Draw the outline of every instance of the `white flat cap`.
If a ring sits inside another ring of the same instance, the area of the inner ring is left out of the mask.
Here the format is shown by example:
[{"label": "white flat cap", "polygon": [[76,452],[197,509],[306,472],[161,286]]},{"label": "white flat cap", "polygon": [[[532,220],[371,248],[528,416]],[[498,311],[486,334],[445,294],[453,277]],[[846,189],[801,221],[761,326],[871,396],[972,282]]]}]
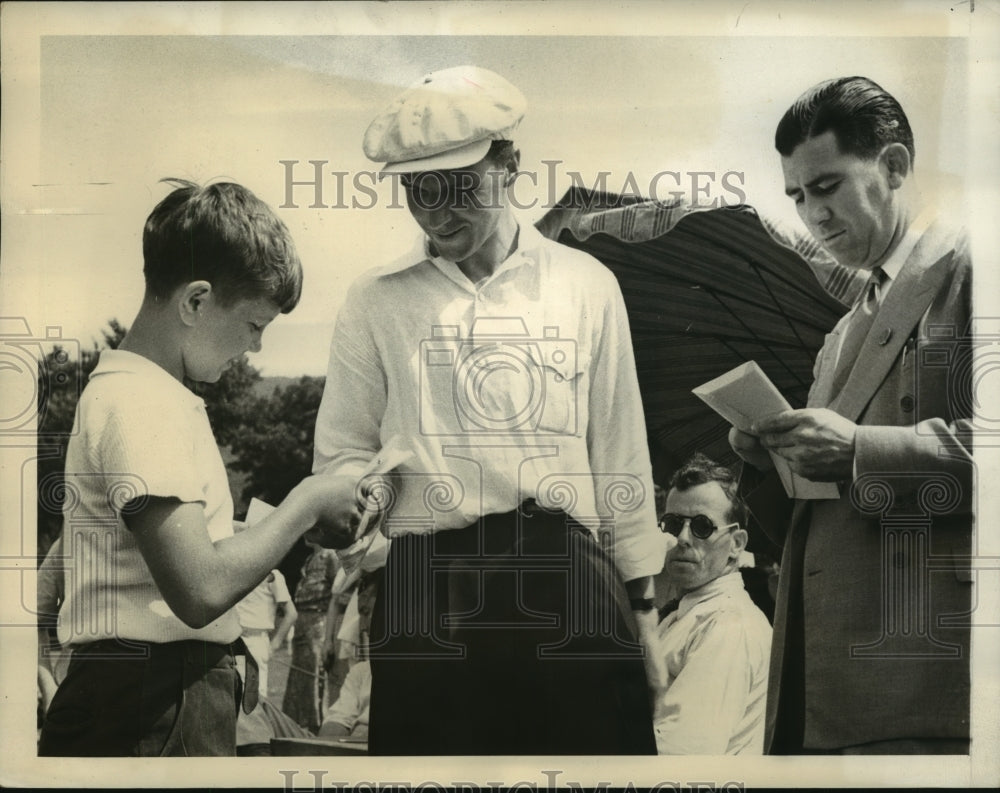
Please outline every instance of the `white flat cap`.
[{"label": "white flat cap", "polygon": [[519,90],[498,74],[476,66],[458,66],[427,74],[408,88],[372,121],[365,133],[363,146],[366,156],[375,161],[387,163],[380,173],[408,173],[464,167],[479,162],[489,150],[492,141],[510,139],[526,110],[526,100]]}]

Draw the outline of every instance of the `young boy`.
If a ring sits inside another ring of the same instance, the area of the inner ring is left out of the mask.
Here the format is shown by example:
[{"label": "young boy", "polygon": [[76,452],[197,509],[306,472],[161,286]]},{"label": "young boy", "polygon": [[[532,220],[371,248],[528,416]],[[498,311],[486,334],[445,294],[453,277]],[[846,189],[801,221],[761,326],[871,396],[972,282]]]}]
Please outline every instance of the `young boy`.
[{"label": "young boy", "polygon": [[104,350],[77,407],[79,431],[67,448],[64,514],[65,598],[60,611],[59,640],[74,649],[71,666],[49,709],[39,742],[39,754],[67,756],[235,755],[237,707],[251,710],[256,696],[253,673],[242,687],[232,657],[245,648],[233,606],[267,576],[301,533],[316,523],[344,534],[346,546],[360,515],[349,480],[311,476],[296,487],[277,510],[234,537],[233,508],[224,467],[201,400],[183,385],[183,379],[216,382],[228,361],[261,346],[261,333],[277,314],[290,312],[301,296],[302,270],[287,229],[268,206],[238,184],[218,183],[204,186],[168,179],[177,186],[149,215],[143,233],[145,294],[135,322],[117,350]]}]

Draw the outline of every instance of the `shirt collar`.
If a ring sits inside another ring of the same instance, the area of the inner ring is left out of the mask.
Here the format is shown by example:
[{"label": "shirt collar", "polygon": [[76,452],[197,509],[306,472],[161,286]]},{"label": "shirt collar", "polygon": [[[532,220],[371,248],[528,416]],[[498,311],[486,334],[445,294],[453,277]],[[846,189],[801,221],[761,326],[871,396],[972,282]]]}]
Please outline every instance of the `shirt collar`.
[{"label": "shirt collar", "polygon": [[105,374],[122,373],[141,375],[165,390],[173,389],[178,399],[189,401],[192,406],[203,406],[203,400],[191,391],[159,365],[144,356],[129,351],[117,349],[106,349],[101,351],[97,365],[90,376],[91,380]]},{"label": "shirt collar", "polygon": [[698,604],[720,595],[741,592],[745,589],[742,576],[738,570],[719,577],[686,594],[681,598],[677,611],[678,620]]},{"label": "shirt collar", "polygon": [[[380,277],[395,274],[425,263],[431,263],[454,281],[456,272],[463,282],[473,290],[477,287],[462,273],[454,262],[439,256],[432,256],[429,247],[429,240],[425,235],[421,235],[407,255],[377,271]],[[539,258],[539,249],[545,238],[532,224],[519,222],[516,249],[497,267],[493,274],[487,281],[491,280],[502,272],[516,268],[524,264],[537,263]]]},{"label": "shirt collar", "polygon": [[932,220],[933,215],[931,211],[923,210],[909,226],[902,239],[881,267],[887,278],[883,281],[882,292],[883,296],[888,287],[898,276],[903,266]]}]

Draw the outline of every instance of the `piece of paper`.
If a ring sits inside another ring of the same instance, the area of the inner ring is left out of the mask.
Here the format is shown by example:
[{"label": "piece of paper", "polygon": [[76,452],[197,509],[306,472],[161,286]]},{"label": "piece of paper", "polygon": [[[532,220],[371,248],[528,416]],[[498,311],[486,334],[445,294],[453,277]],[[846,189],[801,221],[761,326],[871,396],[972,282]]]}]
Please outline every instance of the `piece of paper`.
[{"label": "piece of paper", "polygon": [[[693,389],[693,393],[739,430],[749,433],[754,420],[791,408],[788,402],[755,361],[749,361]],[[786,459],[771,451],[770,456],[787,494],[791,498],[820,500],[839,498],[839,487],[834,483],[812,481],[794,473]]]},{"label": "piece of paper", "polygon": [[255,497],[250,499],[245,521],[248,526],[254,525],[262,520],[277,508]]},{"label": "piece of paper", "polygon": [[[412,449],[406,447],[402,436],[398,434],[391,437],[370,462],[361,475],[361,482],[368,476],[388,474],[413,457]],[[375,524],[380,517],[384,517],[375,504],[369,503],[366,507],[355,534],[355,539],[359,540],[376,528]]]}]

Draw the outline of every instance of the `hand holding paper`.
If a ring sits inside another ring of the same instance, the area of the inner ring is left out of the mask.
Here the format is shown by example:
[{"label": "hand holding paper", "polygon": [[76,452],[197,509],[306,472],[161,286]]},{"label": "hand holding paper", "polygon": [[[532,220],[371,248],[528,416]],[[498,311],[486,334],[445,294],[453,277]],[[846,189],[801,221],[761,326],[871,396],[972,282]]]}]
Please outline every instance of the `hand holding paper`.
[{"label": "hand holding paper", "polygon": [[[354,497],[347,501],[342,498],[343,494],[329,488],[329,482],[324,482],[317,476],[307,478],[310,491],[313,495],[313,500],[317,505],[322,500],[330,501],[335,509],[343,513],[340,519],[333,523],[328,517],[304,532],[304,538],[324,547],[343,547],[350,544],[353,533],[353,528],[360,516],[360,510],[350,505]],[[251,498],[248,508],[244,527],[258,524],[277,508],[257,498]],[[234,521],[234,528],[239,530],[239,522]],[[346,483],[340,482],[341,488]]]},{"label": "hand holding paper", "polygon": [[355,540],[359,540],[375,528],[385,516],[386,509],[391,505],[392,491],[391,472],[414,456],[411,450],[403,447],[401,436],[397,435],[392,437],[367,466],[360,479],[360,488],[366,500],[363,515],[355,533]]},{"label": "hand holding paper", "polygon": [[770,470],[774,467],[770,451],[763,446],[758,436],[742,431],[734,426],[730,428],[728,439],[731,447],[740,458],[762,471]]},{"label": "hand holding paper", "polygon": [[788,460],[796,473],[812,480],[830,482],[852,479],[856,428],[854,423],[829,409],[790,410],[760,419],[754,426],[764,446]]},{"label": "hand holding paper", "polygon": [[[378,529],[382,526],[392,499],[391,472],[411,458],[413,453],[404,447],[399,436],[394,436],[372,460],[358,480],[350,476],[317,474],[307,478],[300,486],[313,503],[318,520],[316,525],[304,532],[305,538],[321,546],[335,549],[349,573],[383,564],[387,542]],[[246,523],[251,526],[265,517],[276,508],[254,497],[249,504]],[[366,564],[366,555],[371,557]]]},{"label": "hand holding paper", "polygon": [[[792,411],[787,401],[755,362],[749,361],[704,384],[693,389],[693,393],[705,402],[743,434],[758,435],[758,424],[764,419],[787,411],[798,413],[803,411]],[[792,470],[789,460],[768,443],[766,438],[761,438],[762,444],[769,449],[770,456],[789,497],[804,499],[839,499],[839,491],[837,485],[831,482],[815,482],[797,474]],[[800,442],[806,436],[800,435],[796,436]],[[792,436],[786,436],[783,440],[790,440]]]},{"label": "hand holding paper", "polygon": [[382,531],[392,499],[392,485],[390,473],[413,457],[413,452],[405,447],[401,436],[397,435],[391,438],[367,466],[360,479],[360,488],[366,499],[364,511],[354,533],[354,543],[337,551],[346,571],[353,572],[363,569],[375,569],[366,563],[366,558],[371,554],[370,564],[380,560],[376,566],[383,564],[388,545]]},{"label": "hand holding paper", "polygon": [[324,547],[331,548],[342,548],[350,545],[353,540],[355,530],[362,518],[363,505],[359,499],[357,483],[353,476],[318,474],[307,478],[297,486],[297,489],[304,489],[312,507],[315,523],[304,535],[308,539]]}]

